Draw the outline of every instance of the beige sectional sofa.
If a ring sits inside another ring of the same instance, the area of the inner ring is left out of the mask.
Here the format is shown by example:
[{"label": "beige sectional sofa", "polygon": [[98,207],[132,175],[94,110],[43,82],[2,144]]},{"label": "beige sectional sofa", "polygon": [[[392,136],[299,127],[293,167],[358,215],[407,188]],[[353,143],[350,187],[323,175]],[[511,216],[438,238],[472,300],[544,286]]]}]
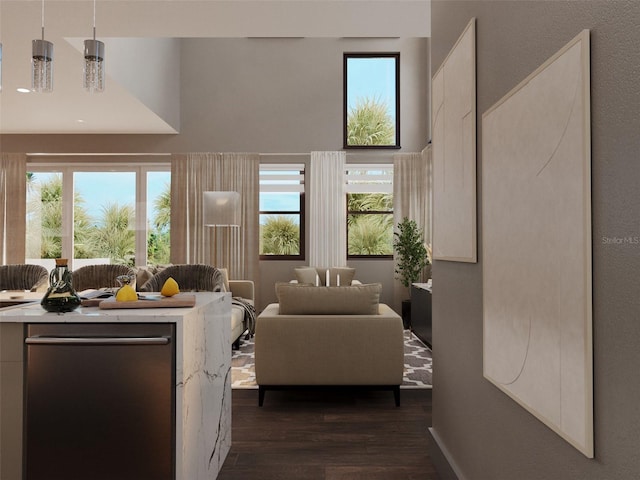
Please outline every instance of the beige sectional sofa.
[{"label": "beige sectional sofa", "polygon": [[380,284],[331,287],[289,284],[280,284],[276,286],[279,302],[268,306],[258,317],[256,324],[255,349],[255,364],[256,380],[259,386],[259,405],[263,405],[265,390],[305,386],[363,386],[394,390],[395,402],[399,405],[399,387],[402,382],[404,361],[403,327],[401,317],[386,305],[379,303]]},{"label": "beige sectional sofa", "polygon": [[[238,297],[245,300],[254,306],[255,298],[254,282],[249,280],[229,280],[227,270],[223,268],[218,269],[223,274],[224,290],[231,292],[233,298]],[[232,347],[236,349],[239,348],[241,335],[249,328],[246,321],[245,310],[243,306],[234,302],[232,305],[231,330]],[[136,283],[138,290],[155,275],[164,270],[168,265],[162,265],[160,266],[140,266],[135,268],[136,276]]]}]

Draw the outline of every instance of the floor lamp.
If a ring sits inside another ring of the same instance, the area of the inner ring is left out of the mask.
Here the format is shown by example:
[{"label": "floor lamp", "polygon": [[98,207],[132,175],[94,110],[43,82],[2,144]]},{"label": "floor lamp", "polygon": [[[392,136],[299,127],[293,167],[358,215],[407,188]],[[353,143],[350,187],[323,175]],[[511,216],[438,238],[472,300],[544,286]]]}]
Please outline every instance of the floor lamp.
[{"label": "floor lamp", "polygon": [[[241,222],[240,195],[238,192],[226,191],[207,191],[203,193],[203,222],[205,226],[214,227],[214,259],[218,258],[217,252],[219,247],[218,235],[218,231],[221,227],[227,231],[225,246],[224,266],[226,268],[230,279],[242,272],[232,272],[230,260],[231,242],[231,235],[236,228],[239,230]],[[237,252],[239,253],[239,236],[235,234],[236,239],[235,243]]]}]

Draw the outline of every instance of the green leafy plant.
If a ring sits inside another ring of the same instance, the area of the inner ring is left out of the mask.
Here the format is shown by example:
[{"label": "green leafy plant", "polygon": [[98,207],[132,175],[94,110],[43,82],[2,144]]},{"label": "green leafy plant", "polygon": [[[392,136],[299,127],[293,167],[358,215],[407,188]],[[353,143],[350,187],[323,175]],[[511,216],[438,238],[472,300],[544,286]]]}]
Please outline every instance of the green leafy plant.
[{"label": "green leafy plant", "polygon": [[393,145],[395,142],[395,125],[393,119],[387,112],[387,104],[381,100],[367,97],[358,99],[356,105],[349,110],[347,121],[347,145]]},{"label": "green leafy plant", "polygon": [[282,215],[273,215],[268,217],[264,225],[260,226],[260,255],[300,255],[300,228],[292,219]]},{"label": "green leafy plant", "polygon": [[398,225],[398,229],[394,234],[394,240],[393,245],[396,256],[396,265],[395,272],[397,277],[406,288],[419,279],[423,269],[429,264],[427,253],[427,249],[424,244],[423,233],[418,227],[417,223],[405,217]]}]

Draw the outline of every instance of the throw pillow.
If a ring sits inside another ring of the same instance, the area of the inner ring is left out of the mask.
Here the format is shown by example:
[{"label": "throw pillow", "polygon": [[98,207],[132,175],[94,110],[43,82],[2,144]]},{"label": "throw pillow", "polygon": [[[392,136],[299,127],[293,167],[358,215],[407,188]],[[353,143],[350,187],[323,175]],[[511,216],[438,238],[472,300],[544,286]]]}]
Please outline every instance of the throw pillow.
[{"label": "throw pillow", "polygon": [[[316,285],[316,278],[317,272],[315,268],[311,267],[298,267],[294,269],[295,277],[299,284],[307,284]],[[324,280],[320,279],[321,285]]]},{"label": "throw pillow", "polygon": [[355,275],[355,268],[343,267],[333,267],[329,269],[330,275],[330,286],[338,286],[338,274],[340,277],[340,286],[349,286],[351,285]]},{"label": "throw pillow", "polygon": [[283,315],[373,315],[378,314],[379,297],[382,287],[381,283],[340,287],[312,287],[279,282],[276,286],[279,305],[279,313]]},{"label": "throw pillow", "polygon": [[150,279],[156,274],[171,264],[165,265],[154,265],[138,266],[134,268],[136,275],[136,288],[139,289]]}]

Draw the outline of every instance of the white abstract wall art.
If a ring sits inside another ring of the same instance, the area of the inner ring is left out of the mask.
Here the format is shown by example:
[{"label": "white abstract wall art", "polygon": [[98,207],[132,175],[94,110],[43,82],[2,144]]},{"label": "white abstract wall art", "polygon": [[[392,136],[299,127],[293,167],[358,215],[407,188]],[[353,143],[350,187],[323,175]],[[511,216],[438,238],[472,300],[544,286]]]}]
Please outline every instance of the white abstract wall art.
[{"label": "white abstract wall art", "polygon": [[432,79],[432,130],[433,182],[433,259],[475,263],[477,259],[476,208],[476,68],[475,19],[472,19]]},{"label": "white abstract wall art", "polygon": [[482,185],[484,345],[484,376],[586,456],[593,459],[593,392],[591,242],[590,75],[589,31],[585,30],[540,67],[482,116]]}]

